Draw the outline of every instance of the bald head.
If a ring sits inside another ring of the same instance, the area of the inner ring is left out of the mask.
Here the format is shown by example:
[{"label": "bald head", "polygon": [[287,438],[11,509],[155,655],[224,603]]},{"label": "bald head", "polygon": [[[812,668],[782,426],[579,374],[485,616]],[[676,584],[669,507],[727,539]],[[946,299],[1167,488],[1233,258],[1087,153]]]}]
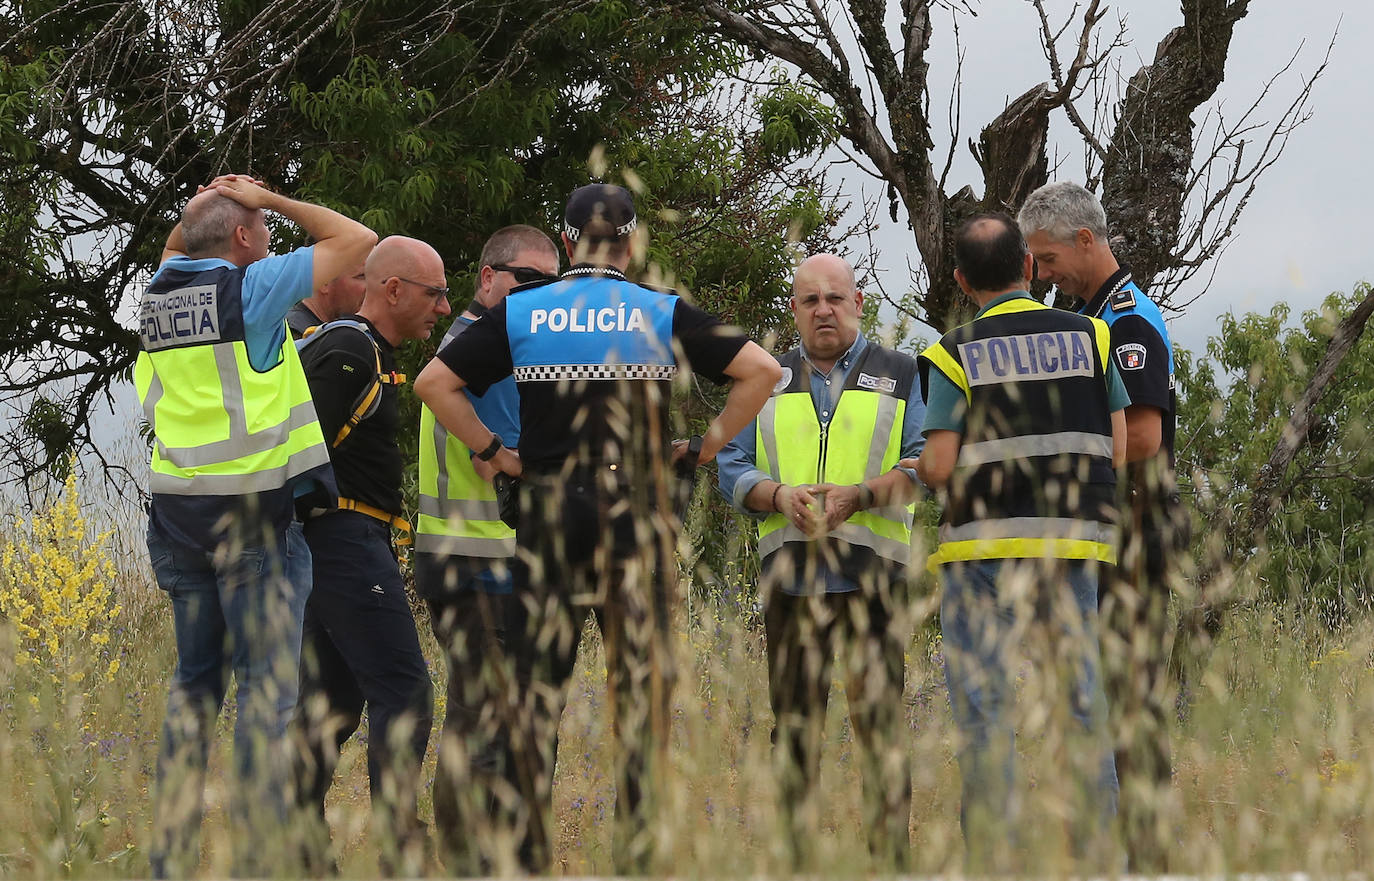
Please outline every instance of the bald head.
[{"label": "bald head", "polygon": [[845,259],[833,254],[818,254],[807,258],[799,265],[794,277],[791,309],[805,351],[822,370],[826,370],[852,346],[857,338],[863,298],[857,287],[853,268]]},{"label": "bald head", "polygon": [[805,258],[799,265],[795,273],[793,286],[795,290],[799,282],[808,281],[818,277],[827,279],[832,285],[847,288],[852,291],[857,288],[856,279],[853,267],[845,259],[834,254],[822,253]]},{"label": "bald head", "polygon": [[265,223],[261,210],[247,208],[234,200],[212,189],[198,194],[189,201],[183,211],[181,225],[187,255],[192,258],[227,257],[232,250],[235,232],[240,227],[255,229]]},{"label": "bald head", "polygon": [[392,236],[379,241],[365,262],[366,294],[359,314],[372,321],[394,346],[407,339],[423,339],[428,337],[438,319],[451,311],[447,298],[447,283],[442,259],[433,247],[420,240],[402,236]]},{"label": "bald head", "polygon": [[366,260],[365,273],[369,280],[376,279],[383,281],[391,277],[397,277],[417,279],[428,271],[431,275],[436,270],[441,278],[435,283],[442,285],[442,259],[433,247],[420,240],[403,236],[391,236],[379,241]]}]

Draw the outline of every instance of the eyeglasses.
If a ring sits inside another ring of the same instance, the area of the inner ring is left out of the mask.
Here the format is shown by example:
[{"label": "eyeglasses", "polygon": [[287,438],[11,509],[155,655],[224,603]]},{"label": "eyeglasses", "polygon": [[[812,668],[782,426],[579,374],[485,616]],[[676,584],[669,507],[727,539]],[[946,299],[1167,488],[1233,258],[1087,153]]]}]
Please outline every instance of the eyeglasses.
[{"label": "eyeglasses", "polygon": [[499,272],[510,272],[519,284],[526,284],[539,281],[547,281],[556,280],[558,276],[548,274],[532,267],[514,266],[503,264],[491,264],[492,269]]},{"label": "eyeglasses", "polygon": [[451,290],[446,286],[441,287],[412,280],[402,277],[396,276],[397,280],[417,286],[425,289],[428,295],[436,300],[446,297]]}]

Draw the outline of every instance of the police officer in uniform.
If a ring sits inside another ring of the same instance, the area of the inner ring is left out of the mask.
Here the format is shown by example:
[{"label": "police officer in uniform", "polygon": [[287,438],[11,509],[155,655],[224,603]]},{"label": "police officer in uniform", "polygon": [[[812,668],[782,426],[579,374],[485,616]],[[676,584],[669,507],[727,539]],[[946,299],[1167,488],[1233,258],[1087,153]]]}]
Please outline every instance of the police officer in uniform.
[{"label": "police officer in uniform", "polygon": [[962,821],[970,872],[1024,869],[1016,860],[1018,799],[1012,789],[1015,728],[1010,717],[1018,638],[1026,631],[1031,646],[1051,653],[1032,666],[1041,685],[1067,679],[1069,709],[1080,744],[1068,747],[1072,771],[1087,804],[1072,806],[1074,854],[1105,869],[1117,790],[1100,676],[1096,627],[1098,568],[1114,559],[1115,468],[1124,458],[1124,390],[1109,361],[1108,330],[1102,321],[1042,306],[1026,293],[1033,265],[1025,242],[1012,218],[998,213],[966,221],[955,236],[956,282],[980,308],[972,322],[948,332],[918,358],[928,407],[918,471],[928,486],[946,491],[938,551],[929,558],[942,583],[941,628],[950,700],[961,739],[958,755],[962,781]]},{"label": "police officer in uniform", "polygon": [[367,292],[358,314],[323,326],[301,342],[301,353],[337,477],[340,496],[337,510],[320,512],[306,521],[304,532],[314,558],[314,588],[306,610],[300,698],[296,721],[307,749],[297,758],[297,784],[301,803],[311,809],[315,830],[306,852],[319,869],[327,837],[323,810],[341,747],[359,726],[364,706],[368,714],[368,779],[375,815],[384,819],[380,837],[383,872],[417,874],[424,864],[424,829],[416,812],[419,781],[433,716],[432,686],[392,541],[391,528],[410,529],[402,517],[403,458],[398,443],[398,386],[405,378],[395,372],[394,348],[409,339],[427,339],[438,319],[450,313],[442,259],[429,244],[394,235],[381,241],[366,260]]},{"label": "police officer in uniform", "polygon": [[[160,267],[141,298],[140,319],[141,351],[134,370],[135,386],[154,437],[147,543],[157,581],[172,601],[177,657],[157,759],[150,868],[154,877],[188,877],[197,869],[205,771],[217,715],[227,691],[226,671],[232,670],[239,686],[234,755],[236,783],[231,789],[230,812],[236,832],[235,872],[263,876],[271,871],[269,844],[277,840],[287,811],[282,784],[287,758],[285,733],[296,696],[303,607],[311,587],[310,560],[295,507],[333,504],[335,486],[327,451],[300,363],[283,321],[287,310],[319,285],[362,259],[377,239],[373,231],[335,212],[272,193],[247,176],[225,174],[198,190],[167,240]],[[274,211],[303,227],[317,244],[272,257],[264,209]]]},{"label": "police officer in uniform", "polygon": [[[763,349],[671,293],[648,289],[628,281],[624,273],[641,244],[633,237],[637,224],[631,194],[619,187],[594,184],[575,190],[566,207],[563,240],[573,265],[557,282],[521,291],[499,303],[424,369],[415,388],[441,424],[492,466],[510,475],[523,475],[514,601],[505,637],[515,663],[519,705],[510,770],[531,818],[521,835],[520,858],[529,871],[547,870],[551,856],[551,793],[558,724],[586,612],[595,614],[605,643],[617,752],[617,814],[614,854],[618,871],[643,873],[653,861],[647,820],[656,805],[644,786],[660,782],[665,769],[672,667],[666,639],[667,589],[676,576],[669,401],[680,351],[695,372],[719,383],[734,380],[724,408],[704,437],[698,461],[707,461],[757,414],[781,374],[776,363]],[[520,390],[521,440],[518,458],[477,416],[463,390],[479,394],[512,373]]]},{"label": "police officer in uniform", "polygon": [[917,477],[914,470],[897,468],[898,458],[919,456],[924,412],[914,358],[868,341],[858,328],[863,301],[850,264],[834,254],[808,257],[796,270],[791,307],[802,345],[779,357],[784,378],[761,413],[719,456],[721,491],[742,511],[759,515],[760,595],[763,599],[775,746],[780,767],[780,802],[794,865],[800,867],[816,832],[814,822],[799,822],[808,808],[815,812],[823,734],[836,650],[844,655],[850,714],[862,764],[866,825],[874,857],[886,868],[901,870],[909,853],[911,779],[901,721],[906,647],[905,587]]},{"label": "police officer in uniform", "polygon": [[[486,875],[492,866],[488,843],[497,821],[499,772],[506,745],[506,718],[501,714],[500,663],[504,638],[504,607],[513,591],[510,561],[515,552],[515,529],[502,521],[491,481],[495,470],[436,422],[432,410],[422,405],[419,440],[419,514],[416,526],[414,566],[416,590],[427,601],[432,629],[448,663],[447,698],[437,761],[433,796],[436,828],[448,871],[468,875]],[[445,349],[518,286],[557,278],[560,252],[547,235],[532,226],[516,225],[497,230],[486,242],[480,255],[474,299],[455,320],[438,348]],[[482,421],[512,450],[520,447],[519,396],[513,375],[494,383],[481,397],[464,391]]]},{"label": "police officer in uniform", "polygon": [[355,314],[362,303],[366,289],[364,266],[362,262],[351,268],[317,289],[313,294],[294,306],[287,314],[287,322],[294,339],[301,339],[309,328],[321,325],[347,315]]},{"label": "police officer in uniform", "polygon": [[1099,201],[1081,185],[1060,181],[1040,188],[1029,197],[1018,215],[1041,278],[1082,303],[1079,312],[1105,321],[1111,329],[1112,358],[1132,400],[1126,411],[1127,443],[1120,567],[1104,584],[1102,612],[1105,620],[1103,661],[1123,797],[1120,818],[1133,871],[1156,873],[1167,872],[1171,767],[1167,714],[1172,703],[1167,667],[1173,637],[1168,601],[1189,541],[1187,519],[1180,503],[1174,467],[1176,404],[1172,347],[1162,314],[1112,255],[1105,216]]}]

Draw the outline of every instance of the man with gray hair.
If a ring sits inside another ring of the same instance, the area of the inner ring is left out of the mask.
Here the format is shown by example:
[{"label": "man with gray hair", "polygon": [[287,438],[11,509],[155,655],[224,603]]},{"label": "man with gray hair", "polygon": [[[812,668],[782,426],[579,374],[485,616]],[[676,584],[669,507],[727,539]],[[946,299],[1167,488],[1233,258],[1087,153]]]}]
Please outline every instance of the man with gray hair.
[{"label": "man with gray hair", "polygon": [[1073,182],[1054,182],[1034,191],[1019,212],[1019,222],[1038,268],[1038,277],[1081,302],[1079,312],[1104,320],[1110,328],[1112,357],[1132,401],[1126,409],[1127,461],[1122,535],[1117,576],[1103,579],[1103,667],[1116,741],[1116,762],[1122,793],[1120,819],[1133,871],[1165,872],[1170,831],[1164,806],[1170,798],[1171,766],[1167,719],[1170,702],[1167,666],[1172,639],[1167,608],[1173,578],[1187,545],[1187,521],[1181,508],[1174,467],[1176,405],[1172,348],[1160,309],[1150,300],[1112,254],[1104,210],[1094,194]]},{"label": "man with gray hair", "polygon": [[[303,608],[311,588],[310,555],[295,515],[298,506],[332,505],[336,490],[326,447],[296,350],[286,334],[285,312],[322,283],[362,260],[377,240],[372,230],[329,209],[292,200],[264,188],[251,177],[231,174],[215,178],[189,201],[162,254],[162,263],[142,296],[139,319],[142,348],[134,372],[136,389],[154,436],[147,543],[157,582],[171,600],[177,656],[157,762],[150,870],[153,877],[189,877],[197,872],[205,774],[209,751],[231,668],[239,686],[234,755],[236,785],[230,789],[229,811],[236,834],[233,873],[250,876],[268,875],[276,863],[267,845],[277,841],[287,812],[283,791],[286,728],[296,697]],[[272,210],[301,226],[316,244],[272,257],[264,210]]]}]

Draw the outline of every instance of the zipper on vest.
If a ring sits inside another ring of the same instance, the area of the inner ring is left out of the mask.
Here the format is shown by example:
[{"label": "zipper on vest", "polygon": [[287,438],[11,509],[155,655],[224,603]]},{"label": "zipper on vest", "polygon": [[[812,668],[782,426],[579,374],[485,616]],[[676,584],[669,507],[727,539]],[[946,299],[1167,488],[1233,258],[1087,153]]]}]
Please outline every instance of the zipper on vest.
[{"label": "zipper on vest", "polygon": [[820,423],[820,439],[818,455],[817,481],[822,483],[826,482],[826,464],[828,444],[828,427],[829,423]]}]

